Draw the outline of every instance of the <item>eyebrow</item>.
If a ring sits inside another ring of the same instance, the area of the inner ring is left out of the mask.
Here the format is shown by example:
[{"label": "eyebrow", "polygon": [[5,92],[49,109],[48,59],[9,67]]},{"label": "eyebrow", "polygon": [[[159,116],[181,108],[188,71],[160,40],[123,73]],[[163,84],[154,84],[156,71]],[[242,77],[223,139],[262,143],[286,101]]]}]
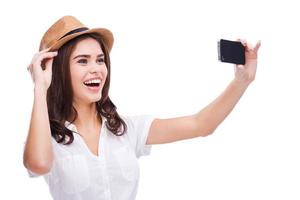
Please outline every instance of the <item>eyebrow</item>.
[{"label": "eyebrow", "polygon": [[[80,57],[88,58],[92,57],[90,55],[82,54],[83,55],[78,55],[73,58],[73,60]],[[104,57],[104,54],[100,54],[98,55],[96,56],[98,57]]]}]

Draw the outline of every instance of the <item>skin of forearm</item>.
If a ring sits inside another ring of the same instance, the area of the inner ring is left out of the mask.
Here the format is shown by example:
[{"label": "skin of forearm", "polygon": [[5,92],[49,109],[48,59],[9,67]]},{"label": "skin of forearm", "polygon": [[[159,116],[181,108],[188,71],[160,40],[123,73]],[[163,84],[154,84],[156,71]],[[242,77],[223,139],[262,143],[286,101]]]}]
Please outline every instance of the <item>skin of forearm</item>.
[{"label": "skin of forearm", "polygon": [[223,120],[228,116],[244,93],[248,86],[248,84],[244,84],[234,79],[227,87],[223,93],[219,96],[212,102],[195,115],[195,117],[198,123],[199,127],[199,134],[205,136],[210,134],[214,132],[214,131]]},{"label": "skin of forearm", "polygon": [[25,147],[23,159],[24,165],[28,168],[37,173],[45,173],[51,166],[53,158],[51,139],[51,133],[49,121],[47,105],[46,96],[46,92],[42,89],[38,87],[34,87],[34,100],[29,130]]}]

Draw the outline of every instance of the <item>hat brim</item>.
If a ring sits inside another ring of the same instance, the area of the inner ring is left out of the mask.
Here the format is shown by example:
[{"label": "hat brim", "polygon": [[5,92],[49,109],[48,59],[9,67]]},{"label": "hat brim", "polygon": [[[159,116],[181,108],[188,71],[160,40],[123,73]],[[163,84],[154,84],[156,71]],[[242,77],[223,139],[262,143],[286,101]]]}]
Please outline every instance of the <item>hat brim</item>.
[{"label": "hat brim", "polygon": [[50,46],[50,50],[48,51],[56,51],[66,43],[74,38],[75,38],[81,35],[89,33],[95,33],[101,35],[108,50],[110,52],[112,48],[114,40],[112,32],[107,29],[103,28],[95,28],[93,29],[89,29],[85,31],[80,32],[71,34],[64,37],[56,42],[52,45]]}]

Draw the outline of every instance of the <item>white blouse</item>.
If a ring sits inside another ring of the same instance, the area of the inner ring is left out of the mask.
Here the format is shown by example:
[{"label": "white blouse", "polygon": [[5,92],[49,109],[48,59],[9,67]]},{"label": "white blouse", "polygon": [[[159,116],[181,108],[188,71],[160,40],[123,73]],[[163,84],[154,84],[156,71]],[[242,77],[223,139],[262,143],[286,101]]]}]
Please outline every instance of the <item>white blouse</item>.
[{"label": "white blouse", "polygon": [[[70,145],[64,145],[57,143],[52,137],[52,142],[54,154],[54,160],[52,168],[48,173],[43,175],[49,187],[50,192],[54,200],[134,200],[136,196],[139,182],[139,167],[138,158],[150,154],[152,145],[146,145],[147,138],[151,123],[155,118],[151,115],[139,115],[137,116],[121,116],[127,126],[127,132],[122,136],[116,136],[109,131],[105,125],[106,118],[102,117],[102,125],[98,148],[98,156],[92,153],[84,141],[79,134],[74,133],[74,142]],[[68,129],[77,131],[75,125],[66,121],[65,125]],[[41,176],[28,170],[30,177],[34,177]]]}]

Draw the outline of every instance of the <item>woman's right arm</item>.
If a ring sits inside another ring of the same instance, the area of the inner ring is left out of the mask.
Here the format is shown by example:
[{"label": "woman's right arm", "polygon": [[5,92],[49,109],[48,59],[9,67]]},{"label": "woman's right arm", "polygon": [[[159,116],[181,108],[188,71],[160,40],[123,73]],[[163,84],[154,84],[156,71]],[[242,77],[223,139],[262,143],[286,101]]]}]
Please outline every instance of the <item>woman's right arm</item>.
[{"label": "woman's right arm", "polygon": [[[48,172],[51,168],[53,159],[53,153],[52,146],[50,125],[49,121],[47,103],[47,91],[51,83],[52,73],[52,64],[54,56],[56,56],[58,52],[50,52],[49,53],[47,49],[36,54],[33,58],[28,70],[30,70],[32,78],[34,82],[34,100],[31,117],[29,129],[24,151],[23,160],[24,166],[31,171],[38,174],[44,174]],[[47,59],[45,66],[46,66],[45,70],[42,69],[41,64],[44,59]]]}]

